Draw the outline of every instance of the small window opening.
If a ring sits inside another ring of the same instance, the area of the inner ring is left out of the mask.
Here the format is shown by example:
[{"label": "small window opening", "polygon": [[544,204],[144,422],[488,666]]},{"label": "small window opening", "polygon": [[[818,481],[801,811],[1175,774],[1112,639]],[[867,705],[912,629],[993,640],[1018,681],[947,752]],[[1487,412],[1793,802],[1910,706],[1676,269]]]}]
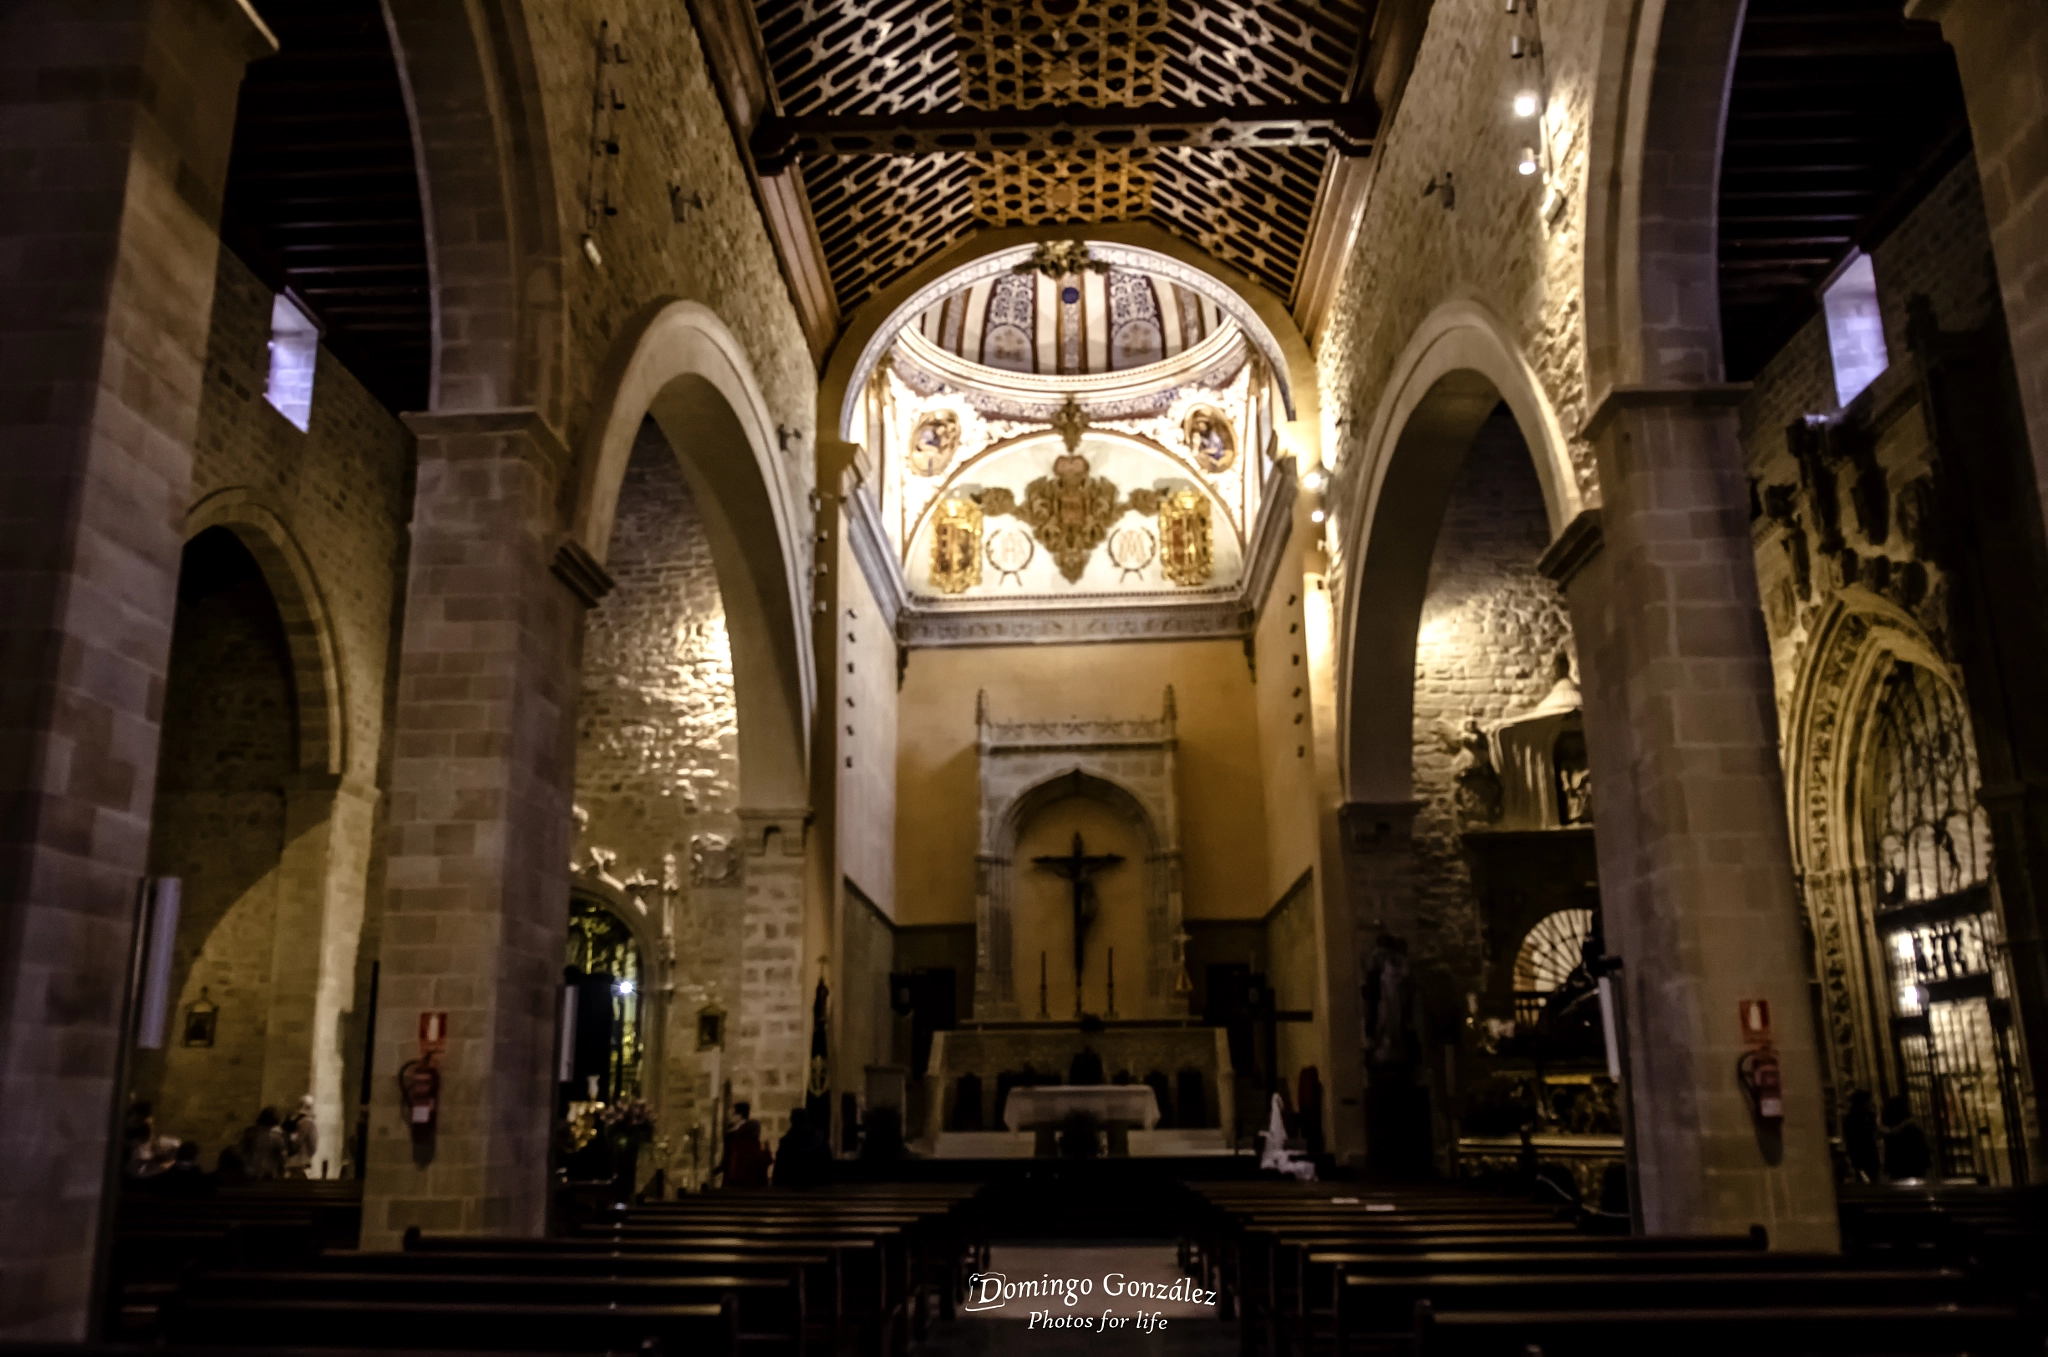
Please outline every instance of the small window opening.
[{"label": "small window opening", "polygon": [[1858,253],[1823,290],[1823,304],[1839,405],[1847,406],[1889,367],[1872,261],[1868,255]]},{"label": "small window opening", "polygon": [[274,299],[265,396],[269,403],[302,432],[309,428],[319,337],[318,324],[286,293],[280,292]]}]

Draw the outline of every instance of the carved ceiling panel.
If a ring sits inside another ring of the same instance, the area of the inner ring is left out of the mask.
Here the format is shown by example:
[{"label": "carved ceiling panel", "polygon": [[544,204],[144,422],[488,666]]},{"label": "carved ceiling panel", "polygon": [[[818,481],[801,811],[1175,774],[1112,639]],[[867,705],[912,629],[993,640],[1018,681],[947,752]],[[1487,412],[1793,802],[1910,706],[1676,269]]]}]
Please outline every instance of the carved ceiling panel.
[{"label": "carved ceiling panel", "polygon": [[[760,24],[784,113],[793,119],[954,112],[971,109],[1117,108],[1159,104],[1184,108],[1329,109],[1350,95],[1376,0],[759,0]],[[1313,144],[1216,149],[1051,149],[805,158],[802,168],[840,306],[847,311],[980,225],[1034,225],[1151,219],[1213,253],[1285,297],[1293,291],[1330,149]]]}]

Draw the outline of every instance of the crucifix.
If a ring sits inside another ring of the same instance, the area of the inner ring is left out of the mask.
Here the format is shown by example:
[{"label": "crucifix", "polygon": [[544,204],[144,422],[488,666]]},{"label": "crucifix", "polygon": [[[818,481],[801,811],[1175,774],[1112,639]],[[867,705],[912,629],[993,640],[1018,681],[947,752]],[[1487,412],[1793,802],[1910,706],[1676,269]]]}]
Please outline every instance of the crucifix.
[{"label": "crucifix", "polygon": [[1072,854],[1064,856],[1045,855],[1033,858],[1034,865],[1051,871],[1071,883],[1074,932],[1074,960],[1076,1017],[1082,1014],[1082,978],[1086,929],[1096,915],[1096,897],[1092,877],[1095,873],[1114,867],[1125,860],[1121,854],[1090,855],[1086,853],[1081,833],[1077,831],[1074,836]]}]

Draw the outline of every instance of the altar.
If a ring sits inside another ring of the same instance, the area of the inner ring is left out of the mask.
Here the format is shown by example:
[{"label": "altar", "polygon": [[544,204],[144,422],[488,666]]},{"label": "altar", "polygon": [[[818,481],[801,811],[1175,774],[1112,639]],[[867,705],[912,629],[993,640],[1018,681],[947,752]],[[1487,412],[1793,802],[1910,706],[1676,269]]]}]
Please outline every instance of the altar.
[{"label": "altar", "polygon": [[1107,1125],[1115,1123],[1150,1131],[1156,1127],[1160,1115],[1154,1091],[1145,1085],[1047,1085],[1014,1089],[1006,1100],[1004,1122],[1011,1131],[1033,1130],[1058,1125],[1074,1113],[1083,1113]]}]

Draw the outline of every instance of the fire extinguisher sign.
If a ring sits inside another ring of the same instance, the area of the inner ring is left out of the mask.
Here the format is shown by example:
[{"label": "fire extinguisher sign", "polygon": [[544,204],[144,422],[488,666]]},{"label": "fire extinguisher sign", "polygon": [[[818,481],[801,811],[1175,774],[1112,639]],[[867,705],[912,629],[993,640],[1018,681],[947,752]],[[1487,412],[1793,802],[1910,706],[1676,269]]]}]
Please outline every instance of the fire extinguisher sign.
[{"label": "fire extinguisher sign", "polygon": [[448,1033],[448,1015],[446,1011],[423,1011],[419,1013],[418,1028],[418,1049],[422,1057],[439,1054],[446,1048]]},{"label": "fire extinguisher sign", "polygon": [[1767,1047],[1773,1044],[1771,1022],[1768,1001],[1761,999],[1744,999],[1739,1002],[1740,1021],[1744,1045],[1752,1048]]}]

